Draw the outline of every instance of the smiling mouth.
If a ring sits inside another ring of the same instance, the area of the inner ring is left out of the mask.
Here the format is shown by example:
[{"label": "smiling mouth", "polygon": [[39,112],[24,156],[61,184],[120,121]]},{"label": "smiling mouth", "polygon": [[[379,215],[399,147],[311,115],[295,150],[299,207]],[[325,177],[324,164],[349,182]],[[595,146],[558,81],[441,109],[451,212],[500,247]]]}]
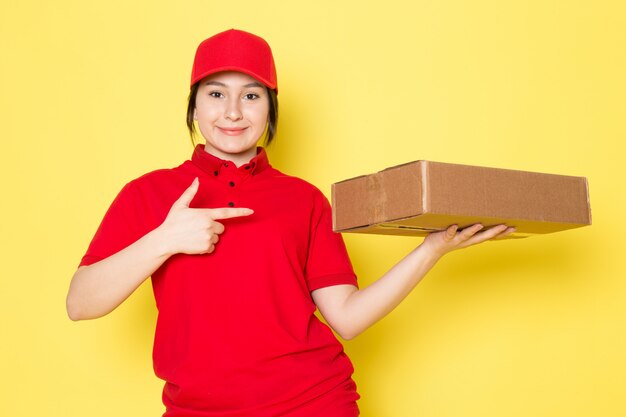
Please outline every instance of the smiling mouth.
[{"label": "smiling mouth", "polygon": [[234,136],[241,134],[246,128],[226,128],[218,127],[218,129],[222,132],[227,135]]}]

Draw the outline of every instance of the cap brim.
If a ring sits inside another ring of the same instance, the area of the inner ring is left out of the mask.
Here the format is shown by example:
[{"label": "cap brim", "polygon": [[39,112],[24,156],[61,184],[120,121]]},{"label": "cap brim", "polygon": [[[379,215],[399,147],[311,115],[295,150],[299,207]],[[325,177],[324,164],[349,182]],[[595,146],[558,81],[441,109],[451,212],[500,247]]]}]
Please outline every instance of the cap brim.
[{"label": "cap brim", "polygon": [[219,72],[228,71],[234,71],[244,73],[251,76],[269,88],[275,90],[277,93],[278,91],[276,83],[272,83],[250,70],[235,66],[220,66],[222,67],[213,68],[209,71],[207,71],[196,76],[194,80],[192,81],[191,86],[200,81],[204,78],[208,76]]}]

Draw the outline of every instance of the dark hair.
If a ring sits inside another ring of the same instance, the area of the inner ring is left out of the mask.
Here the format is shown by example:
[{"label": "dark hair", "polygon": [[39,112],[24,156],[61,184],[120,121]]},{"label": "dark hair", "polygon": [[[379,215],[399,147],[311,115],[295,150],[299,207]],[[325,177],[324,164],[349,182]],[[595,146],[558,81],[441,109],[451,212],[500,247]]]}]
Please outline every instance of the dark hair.
[{"label": "dark hair", "polygon": [[[273,140],[277,131],[278,115],[278,100],[275,90],[265,87],[268,93],[269,98],[269,102],[268,125],[263,145],[268,146]],[[194,138],[195,134],[194,120],[193,117],[196,105],[195,103],[197,92],[199,88],[200,82],[196,82],[191,88],[188,98],[188,102],[186,122],[190,134],[190,138],[193,146],[195,146]]]}]

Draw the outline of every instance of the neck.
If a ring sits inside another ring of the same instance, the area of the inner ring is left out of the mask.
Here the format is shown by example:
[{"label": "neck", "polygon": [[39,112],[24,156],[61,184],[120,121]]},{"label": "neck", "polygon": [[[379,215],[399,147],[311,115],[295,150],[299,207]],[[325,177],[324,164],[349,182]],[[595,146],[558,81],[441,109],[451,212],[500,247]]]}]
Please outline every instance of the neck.
[{"label": "neck", "polygon": [[255,146],[247,150],[240,153],[228,153],[217,150],[205,144],[204,150],[209,153],[221,159],[226,160],[232,161],[237,167],[239,167],[249,162],[253,158],[257,155],[257,147]]}]

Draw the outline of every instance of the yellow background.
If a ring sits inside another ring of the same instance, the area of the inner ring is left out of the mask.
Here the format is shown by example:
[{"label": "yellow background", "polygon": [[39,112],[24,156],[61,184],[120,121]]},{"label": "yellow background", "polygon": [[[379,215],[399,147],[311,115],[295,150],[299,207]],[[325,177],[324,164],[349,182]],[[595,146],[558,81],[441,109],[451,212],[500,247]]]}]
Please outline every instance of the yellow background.
[{"label": "yellow background", "polygon": [[[192,154],[184,122],[192,57],[200,40],[232,26],[262,35],[273,47],[278,68],[280,110],[279,135],[269,154],[274,167],[317,184],[329,197],[331,183],[416,159],[491,166],[589,177],[594,226],[522,240],[490,243],[449,254],[393,313],[344,347],[355,364],[362,416],[398,417],[409,416],[626,416],[626,264],[624,260],[625,167],[622,144],[626,131],[626,4],[621,1],[403,1],[367,2],[191,1],[183,2],[51,0],[0,2],[0,165],[3,191],[1,229],[3,275],[0,281],[0,388],[3,416],[159,416],[163,410],[160,397],[162,384],[152,373],[151,350],[156,313],[148,281],[112,314],[94,321],[70,322],[64,310],[68,283],[108,205],[124,183],[152,169],[176,166]],[[419,238],[345,235],[345,240],[362,287],[374,281],[420,242]]]}]

